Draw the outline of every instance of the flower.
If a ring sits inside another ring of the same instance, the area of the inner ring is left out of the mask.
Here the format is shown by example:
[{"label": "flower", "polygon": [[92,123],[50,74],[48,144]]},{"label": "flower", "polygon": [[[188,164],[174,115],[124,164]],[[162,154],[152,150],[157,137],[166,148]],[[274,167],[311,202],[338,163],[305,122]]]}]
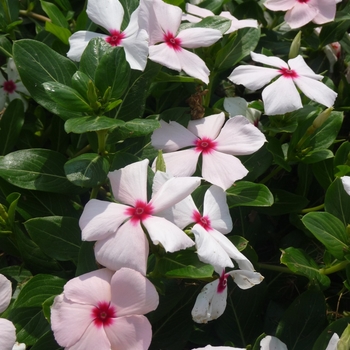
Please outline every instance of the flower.
[{"label": "flower", "polygon": [[223,36],[219,30],[208,28],[190,28],[178,31],[181,23],[182,12],[179,7],[167,4],[160,0],[145,0],[141,2],[140,17],[140,28],[146,29],[150,36],[149,59],[169,68],[180,72],[182,70],[190,76],[201,80],[208,85],[209,81],[209,70],[202,59],[195,54],[185,49],[186,48],[191,49],[210,46]]},{"label": "flower", "polygon": [[143,229],[143,225],[154,244],[161,244],[166,251],[172,252],[190,247],[195,244],[183,231],[163,217],[155,215],[185,198],[200,184],[201,179],[197,177],[185,177],[169,179],[152,197],[150,201],[147,200],[147,178],[148,160],[143,160],[132,164],[108,174],[115,199],[124,204],[108,202],[94,199],[89,201],[85,207],[79,222],[82,232],[82,239],[89,241],[97,240],[95,247],[96,260],[103,265],[114,270],[124,266],[132,268],[145,275],[149,248],[147,239]]},{"label": "flower", "polygon": [[343,176],[342,178],[341,176],[341,180],[343,184],[344,188],[348,195],[349,194],[350,196],[350,176]]},{"label": "flower", "polygon": [[147,350],[150,344],[152,335],[151,326],[147,318],[143,315],[157,308],[159,298],[154,286],[143,276],[138,272],[127,268],[123,268],[115,272],[105,269],[90,272],[72,279],[65,284],[63,294],[56,296],[51,311],[51,322],[56,342],[67,350],[83,349],[88,350],[108,350],[112,349],[135,350]]},{"label": "flower", "polygon": [[260,349],[263,350],[287,350],[287,349],[286,345],[277,338],[273,336],[267,336],[261,340],[260,343]]},{"label": "flower", "polygon": [[[204,18],[211,16],[215,16],[215,14],[209,10],[204,8],[187,3],[186,6],[186,10],[187,14],[182,14],[182,20],[186,20],[193,23],[198,23]],[[224,34],[229,34],[239,29],[249,27],[258,28],[258,22],[253,19],[239,20],[233,16],[227,11],[223,11],[218,15],[231,20],[231,25],[229,29]]]},{"label": "flower", "polygon": [[337,333],[334,333],[331,338],[328,344],[326,349],[324,350],[337,350],[337,346],[340,339]]},{"label": "flower", "polygon": [[[161,127],[153,132],[152,139],[152,145],[157,149],[162,149],[164,153],[163,155],[166,165],[167,172],[175,176],[191,176],[195,172],[199,156],[202,155],[202,175],[205,180],[226,190],[236,181],[244,177],[248,172],[239,159],[233,155],[245,155],[250,154],[258,150],[266,140],[263,134],[242,116],[229,119],[223,127],[225,121],[224,112],[197,120],[191,120],[188,124],[187,129],[176,122],[167,123],[160,120]],[[187,149],[178,151],[178,150],[187,147]]]},{"label": "flower", "polygon": [[261,67],[250,65],[240,66],[234,69],[228,78],[235,84],[241,84],[252,90],[258,90],[267,84],[273,79],[277,77],[279,78],[262,91],[262,99],[264,103],[265,113],[269,115],[282,114],[302,108],[302,103],[297,87],[310,99],[328,107],[332,106],[337,96],[335,92],[319,81],[323,79],[323,77],[314,73],[306,64],[303,58],[299,55],[295,58],[288,60],[288,64],[277,57],[268,57],[264,55],[251,52],[251,56],[252,60],[258,62],[274,67],[275,68]]},{"label": "flower", "polygon": [[238,286],[238,287],[245,290],[250,288],[262,282],[263,278],[258,272],[239,270],[234,270],[227,273],[223,269],[220,278],[204,286],[196,299],[196,301],[191,313],[194,321],[198,323],[206,323],[209,321],[216,319],[222,315],[225,310],[227,302],[227,279],[230,275]]},{"label": "flower", "polygon": [[131,14],[129,23],[125,30],[121,32],[121,25],[123,20],[124,12],[123,7],[118,0],[88,0],[87,9],[86,11],[89,18],[95,23],[106,29],[110,35],[101,34],[88,31],[79,31],[75,33],[69,38],[70,48],[67,54],[69,58],[75,61],[80,61],[81,55],[91,39],[98,37],[102,38],[112,46],[120,46],[124,48],[126,59],[132,69],[143,71],[147,63],[148,47],[148,33],[144,30],[139,30],[138,23],[138,8]]},{"label": "flower", "polygon": [[333,21],[335,17],[336,9],[336,3],[340,1],[332,0],[283,0],[285,1],[277,0],[267,0],[263,3],[265,7],[273,11],[287,11],[285,16],[285,20],[291,28],[298,28],[303,26],[311,21],[317,24],[322,24]]},{"label": "flower", "polygon": [[0,86],[1,90],[0,97],[0,111],[2,111],[8,102],[17,99],[21,99],[24,105],[24,108],[27,109],[28,104],[25,98],[21,94],[29,95],[28,90],[24,86],[20,79],[16,66],[13,59],[9,58],[6,69],[7,79],[0,73]]},{"label": "flower", "polygon": [[254,268],[250,261],[239,251],[229,239],[223,236],[232,230],[232,222],[226,200],[226,193],[219,187],[213,185],[205,192],[203,207],[203,216],[198,210],[191,196],[189,196],[169,209],[160,214],[176,224],[179,227],[183,229],[191,223],[195,223],[192,230],[195,237],[197,252],[199,260],[214,266],[216,272],[220,273],[226,267],[234,267],[230,258],[234,259],[238,264],[241,269],[254,271]]},{"label": "flower", "polygon": [[196,348],[191,350],[210,350],[214,349],[223,350],[245,350],[245,347],[244,349],[242,348],[231,347],[225,346],[214,346],[208,345],[203,348]]}]

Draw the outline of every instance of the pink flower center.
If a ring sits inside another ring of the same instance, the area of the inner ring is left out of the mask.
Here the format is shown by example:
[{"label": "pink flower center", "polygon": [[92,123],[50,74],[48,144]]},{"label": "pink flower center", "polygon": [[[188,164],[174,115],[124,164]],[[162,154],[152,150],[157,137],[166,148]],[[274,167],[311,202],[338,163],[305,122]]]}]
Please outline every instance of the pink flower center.
[{"label": "pink flower center", "polygon": [[309,0],[296,0],[300,3],[305,3],[309,2]]},{"label": "pink flower center", "polygon": [[6,80],[3,84],[3,88],[6,93],[11,94],[15,92],[16,88],[16,83],[11,80],[7,81]]},{"label": "pink flower center", "polygon": [[223,271],[220,277],[219,282],[217,289],[217,293],[221,293],[226,289],[227,285],[227,279],[229,275],[224,273],[226,272],[224,271]]},{"label": "pink flower center", "polygon": [[286,78],[297,78],[298,76],[298,74],[293,70],[288,69],[286,68],[282,68],[278,71]]},{"label": "pink flower center", "polygon": [[196,148],[194,149],[198,152],[203,152],[204,154],[209,153],[210,153],[214,150],[215,150],[217,143],[213,140],[209,139],[211,138],[204,137],[204,138],[195,140],[195,144]]},{"label": "pink flower center", "polygon": [[111,30],[110,34],[111,34],[110,36],[106,38],[106,42],[107,42],[112,46],[119,46],[124,38],[125,38],[125,34],[124,33],[117,30]]},{"label": "pink flower center", "polygon": [[92,316],[94,324],[97,327],[108,326],[112,324],[113,324],[114,320],[116,317],[116,311],[114,306],[113,306],[108,302],[99,302],[98,305],[93,308],[91,317]]},{"label": "pink flower center", "polygon": [[135,207],[131,207],[127,209],[125,214],[131,217],[131,219],[130,217],[131,222],[135,224],[145,220],[150,216],[152,215],[154,210],[151,204],[138,200],[139,201],[136,201]]},{"label": "pink flower center", "polygon": [[163,39],[164,41],[168,46],[176,51],[181,51],[181,40],[178,38],[174,37],[174,36],[172,33],[168,32],[164,35]]},{"label": "pink flower center", "polygon": [[200,225],[207,231],[212,230],[210,220],[208,216],[201,216],[201,215],[198,211],[194,211],[192,215],[192,220],[193,218],[194,222]]}]

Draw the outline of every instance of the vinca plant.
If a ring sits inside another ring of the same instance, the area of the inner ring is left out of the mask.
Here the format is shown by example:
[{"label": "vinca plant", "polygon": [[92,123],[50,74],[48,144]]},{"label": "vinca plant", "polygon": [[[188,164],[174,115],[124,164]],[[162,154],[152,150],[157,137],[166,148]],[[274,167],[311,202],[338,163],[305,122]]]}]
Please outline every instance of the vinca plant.
[{"label": "vinca plant", "polygon": [[350,102],[350,1],[344,0],[0,0],[0,350],[198,350],[202,349],[299,350],[341,350],[350,348],[350,166],[349,118]]}]

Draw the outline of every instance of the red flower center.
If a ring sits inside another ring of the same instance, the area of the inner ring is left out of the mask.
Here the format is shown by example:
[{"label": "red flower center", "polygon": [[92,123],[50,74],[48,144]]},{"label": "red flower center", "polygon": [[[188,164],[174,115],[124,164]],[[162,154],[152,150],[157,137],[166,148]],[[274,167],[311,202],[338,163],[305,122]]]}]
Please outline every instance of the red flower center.
[{"label": "red flower center", "polygon": [[195,140],[195,144],[196,148],[194,149],[198,152],[209,153],[211,153],[213,149],[214,151],[217,144],[215,141],[210,139],[206,137],[203,137],[205,138]]},{"label": "red flower center", "polygon": [[282,68],[278,71],[286,78],[297,78],[298,76],[298,74],[293,70],[288,69],[286,68]]},{"label": "red flower center", "polygon": [[6,80],[3,84],[3,88],[6,93],[11,94],[16,91],[16,86],[15,82],[14,82],[11,80],[7,81]]},{"label": "red flower center", "polygon": [[174,37],[174,36],[172,33],[168,32],[164,35],[163,39],[164,41],[168,46],[176,51],[181,51],[181,40],[178,38]]},{"label": "red flower center", "polygon": [[107,42],[112,46],[119,46],[124,38],[125,38],[125,34],[124,33],[117,30],[111,30],[110,34],[111,34],[110,36],[106,38],[106,42]]},{"label": "red flower center", "polygon": [[101,302],[96,306],[94,307],[92,311],[92,315],[93,321],[96,327],[109,326],[109,325],[113,324],[114,320],[116,317],[116,311],[114,306],[113,306],[108,302]]},{"label": "red flower center", "polygon": [[200,225],[207,231],[212,230],[210,220],[208,216],[201,216],[201,215],[198,211],[194,211],[192,215],[192,219],[195,220],[193,221]]},{"label": "red flower center", "polygon": [[217,293],[221,293],[226,289],[227,285],[227,279],[229,275],[224,273],[226,272],[224,271],[223,271],[220,277],[219,282],[217,289]]},{"label": "red flower center", "polygon": [[309,2],[309,0],[296,0],[300,3],[305,3]]},{"label": "red flower center", "polygon": [[130,216],[131,218],[130,217],[131,222],[135,224],[141,222],[139,221],[143,221],[153,214],[153,209],[152,205],[142,201],[138,200],[139,201],[136,201],[135,207],[131,207],[127,209],[126,210],[126,215]]}]

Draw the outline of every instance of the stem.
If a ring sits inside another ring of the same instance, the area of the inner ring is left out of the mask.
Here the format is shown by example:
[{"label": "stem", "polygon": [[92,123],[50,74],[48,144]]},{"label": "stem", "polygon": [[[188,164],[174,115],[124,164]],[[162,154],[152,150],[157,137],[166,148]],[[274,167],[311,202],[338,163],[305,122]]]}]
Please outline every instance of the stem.
[{"label": "stem", "polygon": [[99,186],[97,186],[93,188],[92,189],[90,196],[90,199],[93,199],[97,198],[98,193],[99,189]]},{"label": "stem", "polygon": [[349,261],[344,261],[340,263],[328,268],[324,268],[320,269],[319,270],[320,273],[326,275],[330,274],[343,270],[349,263]]},{"label": "stem", "polygon": [[215,73],[213,72],[211,72],[211,74],[207,90],[209,90],[208,91],[204,97],[203,107],[209,107],[212,93],[213,86],[215,77]]},{"label": "stem", "polygon": [[52,20],[47,17],[33,12],[29,12],[24,10],[20,10],[19,13],[20,15],[30,17],[36,19],[40,21],[47,22],[52,22],[50,21]]},{"label": "stem", "polygon": [[258,183],[263,184],[270,180],[270,179],[280,172],[283,168],[281,166],[277,166],[275,169],[270,172],[270,174],[269,174]]},{"label": "stem", "polygon": [[78,156],[87,152],[91,150],[91,146],[89,145],[87,145],[71,157],[72,158],[78,157]]},{"label": "stem", "polygon": [[105,149],[106,136],[108,131],[109,130],[99,130],[101,131],[97,131],[98,141],[98,153],[102,156],[104,156],[106,152]]},{"label": "stem", "polygon": [[236,320],[236,322],[241,339],[243,343],[243,346],[246,346],[246,342],[245,340],[244,333],[241,326],[238,315],[237,314],[231,298],[230,296],[230,305],[232,310],[234,314],[234,316]]},{"label": "stem", "polygon": [[301,213],[304,214],[311,212],[317,211],[323,209],[324,207],[324,203],[322,204],[321,205],[310,208],[308,208],[301,210]]},{"label": "stem", "polygon": [[273,265],[261,263],[258,264],[259,268],[273,271],[282,272],[282,273],[295,274],[295,273],[288,268],[286,267]]}]

